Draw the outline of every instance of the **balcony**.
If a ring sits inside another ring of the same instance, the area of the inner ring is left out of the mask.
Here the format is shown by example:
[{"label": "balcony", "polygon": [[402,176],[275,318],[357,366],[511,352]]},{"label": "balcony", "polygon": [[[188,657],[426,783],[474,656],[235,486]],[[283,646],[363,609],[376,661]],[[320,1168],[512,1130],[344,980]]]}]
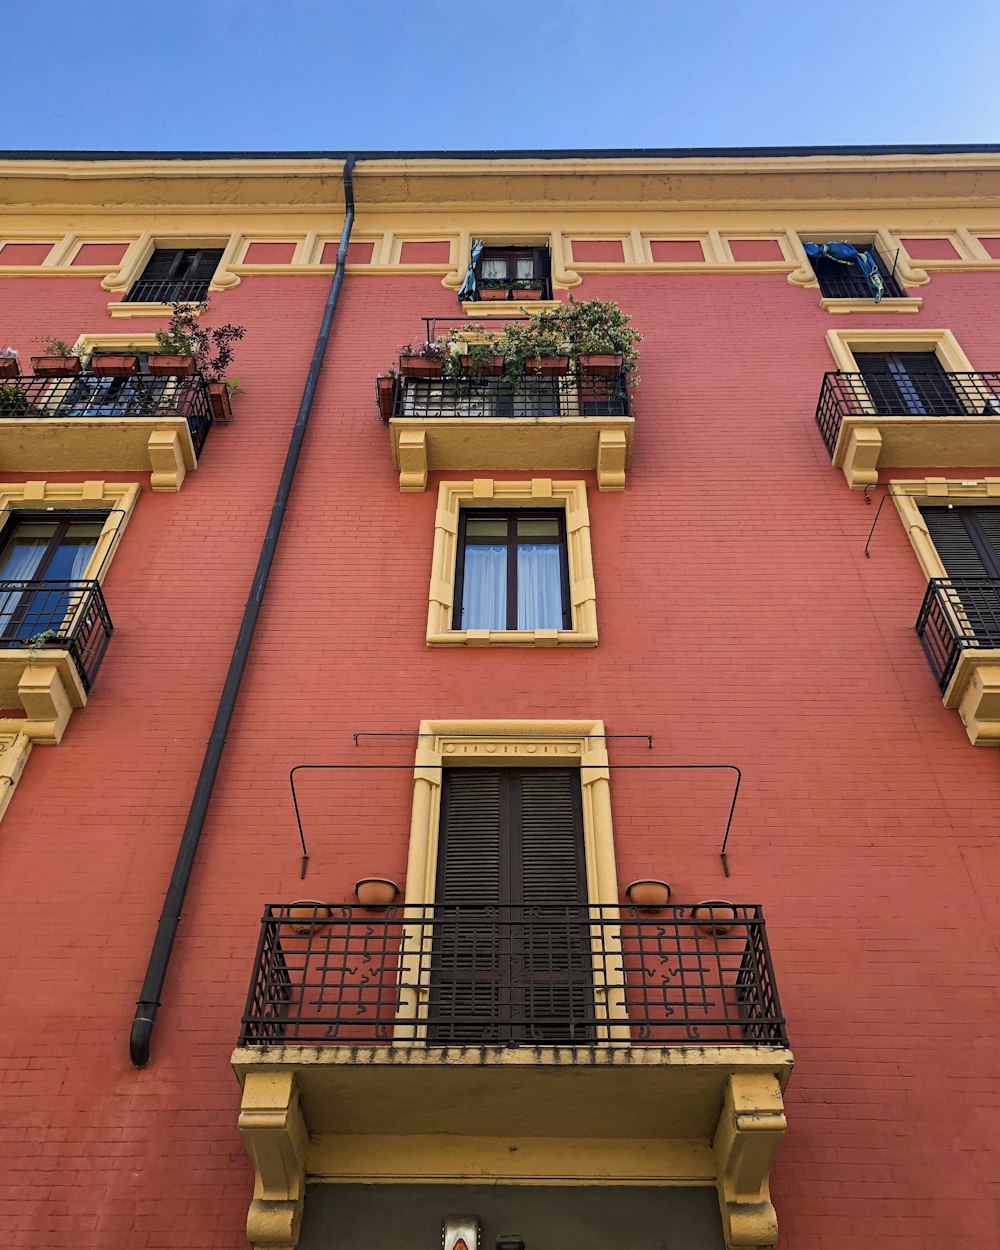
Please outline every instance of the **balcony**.
[{"label": "balcony", "polygon": [[[381,910],[319,905],[269,905],[265,913],[234,1066],[245,1089],[240,1127],[258,1167],[258,1190],[274,1202],[281,1179],[264,1157],[279,1116],[287,1142],[300,1142],[301,1181],[311,1176],[373,1180],[394,1160],[419,1150],[422,1178],[445,1179],[459,1157],[486,1161],[480,1176],[555,1180],[553,1139],[575,1139],[581,1177],[681,1184],[715,1184],[729,1244],[772,1245],[776,1230],[767,1192],[768,1169],[785,1127],[781,1096],[792,1067],[760,907],[736,905],[706,921],[677,906],[646,914],[632,907],[532,908],[396,907]],[[299,1197],[288,1191],[289,1217]]]},{"label": "balcony", "polygon": [[207,382],[200,376],[154,377],[141,374],[123,378],[81,373],[71,377],[23,375],[0,381],[0,468],[14,472],[53,471],[150,471],[153,490],[178,491],[188,470],[195,468],[213,419],[213,408]]},{"label": "balcony", "polygon": [[72,709],[84,706],[112,635],[113,624],[98,580],[67,581],[0,580],[0,707],[9,708],[22,707],[27,721],[14,720],[10,723],[37,741],[58,742]]},{"label": "balcony", "polygon": [[842,469],[851,488],[860,489],[878,483],[878,467],[941,467],[1000,463],[1000,372],[957,372],[941,370],[927,373],[909,372],[880,377],[839,371],[825,373],[816,410],[816,420],[834,466]]},{"label": "balcony", "polygon": [[981,578],[931,579],[918,616],[916,630],[946,706],[958,709],[970,739],[975,745],[1000,746],[1000,578]]}]

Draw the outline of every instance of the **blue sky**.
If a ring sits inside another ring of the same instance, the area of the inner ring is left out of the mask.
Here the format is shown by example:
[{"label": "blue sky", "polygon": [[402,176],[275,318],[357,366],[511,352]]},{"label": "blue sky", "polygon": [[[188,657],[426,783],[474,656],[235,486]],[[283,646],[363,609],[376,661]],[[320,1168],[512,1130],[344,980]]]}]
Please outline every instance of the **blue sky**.
[{"label": "blue sky", "polygon": [[1000,141],[1000,94],[996,86],[1000,17],[999,0],[842,0],[836,5],[809,0],[497,0],[488,5],[429,3],[417,0],[174,0],[96,0],[91,6],[60,0],[9,0],[4,13],[3,147],[13,149],[391,149],[728,146],[739,145]]}]

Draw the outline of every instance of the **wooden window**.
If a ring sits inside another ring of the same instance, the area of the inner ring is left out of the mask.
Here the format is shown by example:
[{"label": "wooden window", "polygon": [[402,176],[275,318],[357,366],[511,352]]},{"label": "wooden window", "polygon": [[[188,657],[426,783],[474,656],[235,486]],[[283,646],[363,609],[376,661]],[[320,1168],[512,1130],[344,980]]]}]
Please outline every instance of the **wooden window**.
[{"label": "wooden window", "polygon": [[209,285],[223,255],[224,248],[195,248],[161,249],[157,248],[153,253],[139,278],[130,289],[125,298],[126,302],[199,302],[208,294]]},{"label": "wooden window", "polygon": [[868,352],[855,349],[855,357],[874,409],[880,415],[963,415],[966,410],[938,356],[932,351],[902,352]]},{"label": "wooden window", "polygon": [[476,266],[477,290],[481,297],[483,292],[502,292],[501,297],[513,300],[529,298],[532,291],[538,292],[535,298],[551,298],[550,272],[551,268],[549,249],[545,247],[500,246],[496,247],[484,247]]},{"label": "wooden window", "polygon": [[455,769],[444,772],[437,871],[434,950],[429,1009],[429,1039],[433,1042],[528,1041],[536,1043],[592,1039],[594,1007],[586,907],[588,897],[579,770],[535,768],[531,769]]},{"label": "wooden window", "polygon": [[564,510],[516,509],[509,511],[463,509],[460,515],[454,621],[453,628],[460,630],[564,630],[572,628]]},{"label": "wooden window", "polygon": [[[872,292],[857,262],[844,263],[824,256],[811,258],[811,263],[823,296],[829,298],[872,299]],[[892,265],[887,265],[872,241],[853,243],[859,252],[868,252],[874,260],[883,281],[883,298],[900,298],[906,294],[894,278]]]},{"label": "wooden window", "polygon": [[1000,578],[1000,508],[978,508],[966,506],[923,506],[920,510],[929,534],[949,577],[954,579],[973,578]]},{"label": "wooden window", "polygon": [[0,641],[27,640],[47,631],[59,631],[76,592],[67,584],[82,581],[94,554],[108,514],[76,511],[65,513],[19,511],[14,514],[0,533]]}]

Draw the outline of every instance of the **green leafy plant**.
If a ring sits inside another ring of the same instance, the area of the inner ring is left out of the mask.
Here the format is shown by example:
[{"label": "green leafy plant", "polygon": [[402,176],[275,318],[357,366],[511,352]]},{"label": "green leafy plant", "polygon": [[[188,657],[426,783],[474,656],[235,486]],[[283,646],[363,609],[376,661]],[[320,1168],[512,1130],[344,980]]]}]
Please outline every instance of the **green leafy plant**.
[{"label": "green leafy plant", "polygon": [[[160,354],[194,356],[197,369],[208,381],[226,382],[225,373],[234,358],[234,343],[244,338],[245,330],[244,326],[228,323],[221,326],[208,327],[201,324],[198,318],[208,310],[209,300],[198,303],[175,303],[171,305],[172,314],[166,330],[156,332],[157,346]],[[243,393],[236,378],[234,387],[229,388],[231,394]]]},{"label": "green leafy plant", "polygon": [[15,382],[0,384],[0,415],[7,417],[15,417],[26,414],[31,410],[31,406],[20,386]]},{"label": "green leafy plant", "polygon": [[59,636],[57,631],[52,629],[46,629],[25,640],[25,644],[29,647],[27,662],[29,665],[33,663],[37,657],[39,650],[45,645],[58,639]]},{"label": "green leafy plant", "polygon": [[36,340],[36,341],[42,344],[43,354],[48,356],[65,357],[69,357],[75,354],[72,348],[63,340],[51,337],[46,337]]},{"label": "green leafy plant", "polygon": [[570,294],[568,303],[559,312],[560,324],[564,330],[572,359],[576,361],[583,355],[619,355],[623,357],[625,371],[632,385],[638,384],[639,379],[635,375],[639,357],[638,345],[642,340],[642,335],[631,326],[631,316],[623,312],[617,303],[598,299],[578,301]]}]

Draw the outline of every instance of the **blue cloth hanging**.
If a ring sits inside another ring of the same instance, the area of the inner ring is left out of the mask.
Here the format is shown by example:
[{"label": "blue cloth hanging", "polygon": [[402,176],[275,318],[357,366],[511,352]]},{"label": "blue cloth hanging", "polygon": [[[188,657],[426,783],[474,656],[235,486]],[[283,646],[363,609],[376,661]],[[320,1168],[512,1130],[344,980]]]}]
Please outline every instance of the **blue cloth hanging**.
[{"label": "blue cloth hanging", "polygon": [[481,238],[472,241],[470,263],[463,283],[458,293],[459,300],[471,300],[476,298],[477,283],[475,269],[483,250],[484,242]]},{"label": "blue cloth hanging", "polygon": [[849,264],[856,263],[861,270],[864,279],[876,302],[880,302],[884,293],[884,283],[876,262],[870,252],[860,250],[852,244],[844,242],[830,241],[824,244],[804,243],[804,250],[809,258],[823,257],[840,263]]}]

